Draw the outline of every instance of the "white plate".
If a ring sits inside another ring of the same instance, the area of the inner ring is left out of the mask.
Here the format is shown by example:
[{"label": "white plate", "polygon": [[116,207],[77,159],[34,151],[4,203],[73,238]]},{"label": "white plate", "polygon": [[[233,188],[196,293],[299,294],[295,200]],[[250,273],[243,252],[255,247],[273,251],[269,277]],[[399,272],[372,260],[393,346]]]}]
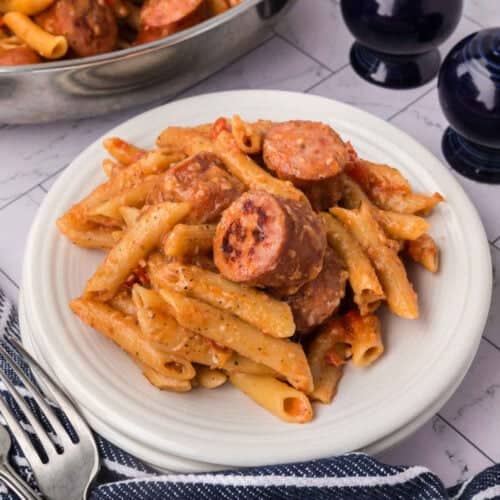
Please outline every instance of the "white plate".
[{"label": "white plate", "polygon": [[398,166],[417,191],[440,192],[448,199],[432,216],[433,234],[442,249],[442,269],[437,276],[413,268],[410,273],[420,295],[421,317],[418,321],[406,321],[384,314],[383,321],[387,351],[379,363],[367,370],[347,369],[334,405],[316,407],[316,419],[304,426],[284,424],[265,412],[229,385],[216,391],[197,390],[187,394],[162,393],[149,386],[131,360],[108,340],[80,323],[67,306],[68,300],[80,294],[84,284],[103,257],[100,253],[76,248],[58,234],[54,223],[58,216],[104,179],[100,166],[104,154],[99,140],[82,153],[61,176],[45,199],[33,225],[26,250],[23,283],[31,305],[38,346],[43,344],[47,360],[74,398],[87,410],[121,434],[152,448],[192,460],[236,466],[247,466],[312,459],[364,448],[410,423],[443,394],[463,373],[464,366],[474,353],[486,320],[491,296],[491,267],[488,242],[476,211],[456,181],[438,160],[408,136],[387,123],[355,108],[319,97],[276,91],[242,91],[206,95],[175,102],[140,115],[106,134],[120,136],[145,147],[150,146],[161,129],[168,125],[186,125],[207,122],[221,115],[239,114],[248,119],[264,118],[278,120],[297,118],[319,120],[329,123],[365,157]]},{"label": "white plate", "polygon": [[[119,434],[111,427],[105,424],[85,409],[86,416],[90,425],[99,433],[107,438],[111,442],[165,473],[197,473],[218,471],[228,467],[184,459],[149,447],[126,436]],[[449,389],[434,403],[414,420],[391,434],[361,450],[371,455],[377,455],[397,445],[403,440],[415,432],[429,420],[433,417],[452,395],[463,380],[463,376],[455,381]],[[20,297],[19,313],[23,344],[28,350],[49,372],[57,381],[57,377],[42,355],[43,347],[36,344],[36,334],[30,326],[29,317],[29,306],[25,306],[22,291]],[[471,356],[462,371],[464,376],[475,356]]]}]

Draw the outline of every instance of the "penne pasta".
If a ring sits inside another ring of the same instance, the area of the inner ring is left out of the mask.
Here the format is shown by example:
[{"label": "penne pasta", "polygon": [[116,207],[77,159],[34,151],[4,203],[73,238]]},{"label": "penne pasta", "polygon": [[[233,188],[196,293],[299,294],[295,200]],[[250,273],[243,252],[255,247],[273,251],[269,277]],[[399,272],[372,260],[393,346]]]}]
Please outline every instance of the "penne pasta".
[{"label": "penne pasta", "polygon": [[406,245],[406,251],[412,260],[422,265],[426,269],[431,272],[436,273],[439,268],[439,248],[433,238],[429,234],[425,234],[413,241],[408,241]]},{"label": "penne pasta", "polygon": [[160,294],[173,310],[173,314],[180,324],[216,342],[233,350],[257,363],[266,365],[284,375],[291,385],[307,393],[313,390],[312,379],[305,355],[301,346],[286,339],[279,339],[265,335],[254,327],[246,323],[227,312],[217,309],[212,306],[167,289],[159,289]]},{"label": "penne pasta", "polygon": [[241,373],[232,373],[230,376],[230,382],[258,404],[273,414],[286,422],[295,423],[305,423],[311,421],[313,417],[313,412],[311,404],[309,400],[305,394],[274,378],[269,376],[264,376],[252,375]]},{"label": "penne pasta", "polygon": [[230,373],[236,372],[239,373],[245,373],[253,375],[267,375],[272,376],[276,378],[281,378],[280,374],[271,368],[262,364],[255,363],[255,362],[247,358],[236,353],[234,353],[223,366],[222,368],[226,371]]},{"label": "penne pasta", "polygon": [[375,271],[370,260],[359,243],[343,224],[338,220],[328,214],[323,213],[321,216],[325,225],[328,243],[337,253],[343,260],[348,270],[348,279],[354,293],[354,301],[358,306],[362,314],[369,314],[377,309],[381,301],[385,299],[385,294]]},{"label": "penne pasta", "polygon": [[362,202],[368,205],[373,215],[389,237],[398,240],[414,240],[418,238],[429,229],[429,223],[422,217],[410,214],[406,214],[385,210],[381,210],[374,205],[356,182],[347,176],[343,177],[343,196],[342,200],[345,207],[351,209],[359,208]]},{"label": "penne pasta", "polygon": [[130,293],[128,290],[123,290],[115,295],[108,303],[110,306],[126,315],[133,316],[137,316],[137,309]]},{"label": "penne pasta", "polygon": [[139,148],[128,142],[116,137],[105,138],[103,142],[104,147],[111,156],[119,163],[128,166],[141,159],[147,154],[146,150]]},{"label": "penne pasta", "polygon": [[116,241],[113,235],[114,230],[112,228],[100,227],[98,225],[80,220],[74,212],[69,212],[57,220],[57,225],[60,231],[73,243],[83,248],[106,249],[111,249],[115,245]]},{"label": "penne pasta", "polygon": [[352,361],[355,366],[364,367],[371,365],[384,353],[384,346],[382,341],[380,321],[377,316],[373,315],[362,316],[356,311],[351,311],[344,316],[343,320],[350,333],[352,352]]},{"label": "penne pasta", "polygon": [[177,356],[159,351],[141,337],[140,329],[133,317],[124,314],[101,302],[85,298],[80,298],[71,301],[70,306],[73,311],[85,323],[112,340],[133,358],[148,366],[163,375],[180,380],[191,380],[195,375],[195,371],[190,362]]},{"label": "penne pasta", "polygon": [[217,15],[222,13],[226,11],[230,8],[226,0],[209,0],[207,1],[209,10],[210,11],[212,15]]},{"label": "penne pasta", "polygon": [[122,206],[119,210],[121,216],[125,223],[128,228],[132,227],[137,221],[139,217],[141,212],[138,208],[126,206]]},{"label": "penne pasta", "polygon": [[292,312],[288,304],[277,300],[264,293],[253,288],[229,281],[221,275],[193,266],[184,265],[177,262],[161,264],[156,260],[151,262],[152,270],[160,287],[166,287],[200,300],[231,313],[269,335],[281,338],[292,336],[295,332],[295,325]]},{"label": "penne pasta", "polygon": [[27,15],[19,12],[8,12],[3,17],[3,22],[14,34],[42,56],[48,59],[59,59],[65,55],[68,50],[68,44],[65,36],[54,36],[44,30],[30,19]]},{"label": "penne pasta", "polygon": [[152,368],[138,361],[137,363],[141,369],[144,376],[151,384],[161,390],[165,390],[173,392],[183,393],[188,392],[193,388],[190,380],[181,380],[165,376]]},{"label": "penne pasta", "polygon": [[55,0],[0,0],[0,13],[17,12],[30,16],[37,14],[43,11],[49,7],[53,4]]},{"label": "penne pasta", "polygon": [[[348,334],[341,320],[337,318],[332,318],[320,330],[309,346],[307,356],[314,382],[314,390],[310,395],[311,399],[319,401],[325,404],[330,404],[336,394],[338,386],[343,374],[343,365],[347,356],[350,355],[350,340],[347,338]],[[332,359],[332,354],[340,360],[334,363],[328,361]]]},{"label": "penne pasta", "polygon": [[171,203],[167,202],[149,207],[133,226],[128,230],[120,241],[113,247],[95,273],[88,281],[85,289],[85,293],[101,300],[109,300],[117,291],[138,264],[140,260],[145,258],[159,243],[162,235],[168,231],[189,213],[190,205],[186,203]]},{"label": "penne pasta", "polygon": [[302,191],[293,186],[291,182],[278,179],[267,172],[240,150],[234,138],[230,132],[222,131],[217,137],[214,143],[214,148],[215,152],[224,162],[228,170],[251,190],[264,190],[278,196],[304,202],[308,204],[310,203]]},{"label": "penne pasta", "polygon": [[385,293],[390,310],[397,315],[409,319],[415,319],[419,315],[417,296],[408,279],[406,271],[396,252],[386,244],[387,240],[382,230],[371,214],[369,208],[364,203],[358,210],[347,210],[336,206],[329,211],[347,226],[367,253],[377,273]]},{"label": "penne pasta", "polygon": [[227,381],[228,377],[225,373],[220,370],[215,369],[211,369],[204,366],[200,366],[196,368],[196,372],[197,370],[196,379],[200,386],[209,389],[214,389],[221,386]]},{"label": "penne pasta", "polygon": [[242,120],[239,115],[234,115],[231,124],[231,131],[234,139],[239,149],[246,154],[256,154],[262,151],[263,134],[253,128],[252,125]]},{"label": "penne pasta", "polygon": [[167,236],[163,247],[165,255],[172,257],[181,257],[187,255],[193,255],[206,254],[212,252],[213,241],[215,234],[216,225],[204,224],[197,225],[177,224]]}]

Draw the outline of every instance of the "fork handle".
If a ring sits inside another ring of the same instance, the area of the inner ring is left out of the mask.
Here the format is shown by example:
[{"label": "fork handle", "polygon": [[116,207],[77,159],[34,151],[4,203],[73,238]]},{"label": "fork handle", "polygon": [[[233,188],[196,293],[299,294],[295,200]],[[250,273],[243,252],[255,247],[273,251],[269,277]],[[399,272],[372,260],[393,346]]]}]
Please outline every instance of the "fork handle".
[{"label": "fork handle", "polygon": [[21,479],[10,465],[5,463],[0,465],[0,479],[4,481],[11,490],[14,491],[21,500],[41,500],[41,497],[38,495]]}]

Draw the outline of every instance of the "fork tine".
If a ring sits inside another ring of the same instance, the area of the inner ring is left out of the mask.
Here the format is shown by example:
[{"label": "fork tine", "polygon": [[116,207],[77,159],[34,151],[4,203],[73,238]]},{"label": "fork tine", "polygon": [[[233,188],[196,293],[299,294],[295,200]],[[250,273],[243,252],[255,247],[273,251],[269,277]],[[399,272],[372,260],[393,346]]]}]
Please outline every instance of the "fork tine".
[{"label": "fork tine", "polygon": [[93,435],[85,421],[72,401],[68,397],[54,380],[50,374],[45,370],[39,364],[17,339],[11,336],[5,337],[22,355],[24,360],[32,369],[34,368],[40,377],[49,388],[50,394],[61,409],[66,415],[77,435],[87,434],[94,441]]},{"label": "fork tine", "polygon": [[55,454],[55,448],[54,444],[50,439],[46,431],[40,423],[29,406],[24,399],[19,393],[16,387],[12,384],[0,369],[0,380],[3,382],[10,394],[12,396],[34,430],[36,435],[49,459]]},{"label": "fork tine", "polygon": [[43,412],[45,416],[57,435],[62,440],[67,438],[67,433],[57,417],[52,407],[46,402],[44,397],[38,388],[33,384],[16,363],[10,354],[0,344],[0,353],[6,358],[14,372],[21,380],[27,389],[30,391],[31,395]]},{"label": "fork tine", "polygon": [[3,416],[8,426],[11,430],[14,436],[30,465],[40,465],[42,462],[39,456],[26,432],[20,424],[2,395],[0,395],[0,412]]}]

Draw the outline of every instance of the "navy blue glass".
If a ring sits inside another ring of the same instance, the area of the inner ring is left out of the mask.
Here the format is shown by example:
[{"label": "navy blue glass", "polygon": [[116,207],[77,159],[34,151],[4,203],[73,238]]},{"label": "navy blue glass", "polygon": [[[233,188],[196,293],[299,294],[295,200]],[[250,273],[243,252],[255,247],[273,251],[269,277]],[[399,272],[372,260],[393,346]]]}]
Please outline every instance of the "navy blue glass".
[{"label": "navy blue glass", "polygon": [[440,71],[438,85],[440,102],[444,113],[450,125],[443,137],[442,144],[443,153],[452,167],[464,175],[478,181],[496,183],[500,183],[500,28],[483,30],[467,37],[456,45],[446,57]]},{"label": "navy blue glass", "polygon": [[361,77],[375,84],[390,88],[410,88],[422,85],[437,76],[441,60],[437,47],[447,39],[455,29],[462,14],[463,0],[341,0],[341,7],[343,16],[348,28],[356,39],[350,54],[352,66]]}]

